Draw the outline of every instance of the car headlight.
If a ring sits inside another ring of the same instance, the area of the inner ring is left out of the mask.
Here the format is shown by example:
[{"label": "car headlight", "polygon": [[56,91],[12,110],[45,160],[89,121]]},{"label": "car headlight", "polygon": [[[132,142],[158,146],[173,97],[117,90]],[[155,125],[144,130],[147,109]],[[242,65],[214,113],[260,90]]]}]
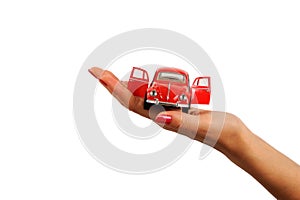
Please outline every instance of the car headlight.
[{"label": "car headlight", "polygon": [[182,100],[187,100],[187,96],[184,94],[183,94],[179,96],[179,100],[184,101]]},{"label": "car headlight", "polygon": [[150,93],[150,96],[157,96],[157,94],[156,90],[151,90],[153,91],[150,91],[149,95]]}]

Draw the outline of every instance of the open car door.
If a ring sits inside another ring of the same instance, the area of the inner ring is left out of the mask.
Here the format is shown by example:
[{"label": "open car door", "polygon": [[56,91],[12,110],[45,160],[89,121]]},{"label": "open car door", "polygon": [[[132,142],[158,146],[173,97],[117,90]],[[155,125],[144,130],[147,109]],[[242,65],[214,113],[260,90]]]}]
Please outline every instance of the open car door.
[{"label": "open car door", "polygon": [[209,104],[210,102],[211,90],[210,77],[196,77],[191,87],[191,92],[192,96],[191,100],[191,104]]},{"label": "open car door", "polygon": [[131,72],[127,88],[132,92],[134,96],[138,96],[144,98],[146,91],[148,87],[149,81],[149,77],[147,71],[143,69],[137,67],[133,67],[132,71]]}]

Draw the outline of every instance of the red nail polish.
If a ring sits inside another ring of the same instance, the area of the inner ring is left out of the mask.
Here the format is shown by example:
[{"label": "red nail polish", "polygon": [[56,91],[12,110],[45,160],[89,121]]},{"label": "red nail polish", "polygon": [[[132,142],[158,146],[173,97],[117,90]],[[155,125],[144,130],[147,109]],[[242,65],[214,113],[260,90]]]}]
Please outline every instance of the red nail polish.
[{"label": "red nail polish", "polygon": [[155,120],[157,123],[161,123],[170,124],[172,120],[172,116],[171,115],[161,114],[157,116]]}]

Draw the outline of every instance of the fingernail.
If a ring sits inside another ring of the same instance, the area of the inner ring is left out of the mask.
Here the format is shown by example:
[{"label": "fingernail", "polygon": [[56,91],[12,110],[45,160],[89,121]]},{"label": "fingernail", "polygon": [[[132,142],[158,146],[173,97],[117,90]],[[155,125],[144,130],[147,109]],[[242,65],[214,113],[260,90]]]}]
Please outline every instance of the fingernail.
[{"label": "fingernail", "polygon": [[[93,73],[92,69],[88,69],[89,73],[90,73],[97,79],[99,78]],[[107,83],[105,82],[101,79],[99,79],[99,81],[102,85],[107,86]]]},{"label": "fingernail", "polygon": [[93,73],[91,69],[88,69],[88,72],[96,78],[97,78],[94,73]]},{"label": "fingernail", "polygon": [[170,124],[172,120],[172,116],[170,115],[165,114],[162,114],[158,115],[155,119],[155,120],[157,123],[161,123]]}]

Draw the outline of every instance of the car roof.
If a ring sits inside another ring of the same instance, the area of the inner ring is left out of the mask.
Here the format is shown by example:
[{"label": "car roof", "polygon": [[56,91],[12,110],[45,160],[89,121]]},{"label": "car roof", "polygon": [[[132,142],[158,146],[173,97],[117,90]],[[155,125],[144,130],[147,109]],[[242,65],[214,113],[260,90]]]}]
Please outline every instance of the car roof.
[{"label": "car roof", "polygon": [[174,72],[182,74],[186,74],[184,75],[188,76],[188,73],[185,71],[181,69],[170,67],[160,67],[162,68],[158,68],[156,72],[156,73],[163,72]]}]

